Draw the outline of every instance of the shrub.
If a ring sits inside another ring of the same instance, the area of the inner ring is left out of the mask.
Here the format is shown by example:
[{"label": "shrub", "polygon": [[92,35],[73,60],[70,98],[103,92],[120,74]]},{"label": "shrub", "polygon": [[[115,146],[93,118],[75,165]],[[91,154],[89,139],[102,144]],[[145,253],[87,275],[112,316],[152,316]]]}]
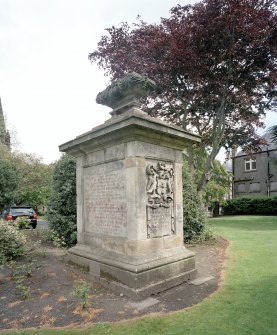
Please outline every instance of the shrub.
[{"label": "shrub", "polygon": [[88,307],[89,303],[89,296],[90,286],[88,283],[84,282],[78,282],[75,287],[74,291],[74,295],[80,299],[81,301],[81,307],[84,309]]},{"label": "shrub", "polygon": [[16,217],[15,224],[16,228],[21,229],[25,229],[29,228],[30,225],[28,220],[24,217],[18,217],[17,219]]},{"label": "shrub", "polygon": [[196,186],[192,181],[192,178],[189,172],[188,165],[184,159],[183,172],[183,206],[184,228],[184,242],[194,242],[205,239],[207,235],[206,220],[204,212],[204,208],[202,202],[200,194],[197,193]]},{"label": "shrub", "polygon": [[63,246],[70,247],[76,244],[77,235],[76,212],[76,164],[74,158],[68,155],[63,155],[61,159],[57,163],[54,169],[52,191],[48,208],[47,217],[50,223],[50,227],[54,232],[55,240],[60,241]]},{"label": "shrub", "polygon": [[25,254],[26,250],[26,237],[12,225],[4,221],[0,220],[0,265],[2,265],[6,262],[14,259]]},{"label": "shrub", "polygon": [[223,208],[224,214],[227,215],[236,215],[247,214],[270,215],[277,215],[277,197],[241,197],[243,198],[238,198],[227,200]]}]

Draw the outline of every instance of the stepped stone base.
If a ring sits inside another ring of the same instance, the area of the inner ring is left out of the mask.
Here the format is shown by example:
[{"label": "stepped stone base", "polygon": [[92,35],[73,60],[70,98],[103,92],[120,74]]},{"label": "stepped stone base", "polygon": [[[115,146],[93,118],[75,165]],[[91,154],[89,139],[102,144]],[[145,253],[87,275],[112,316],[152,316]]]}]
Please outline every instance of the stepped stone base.
[{"label": "stepped stone base", "polygon": [[[138,108],[133,100],[145,86],[145,80],[139,76],[131,74],[127,78],[111,86],[98,97],[102,104],[108,96],[112,100],[113,116],[103,124],[60,146],[60,150],[76,157],[77,209],[77,245],[69,251],[71,261],[89,267],[91,274],[104,285],[119,292],[137,299],[146,297],[175,286],[194,278],[196,273],[194,254],[183,246],[183,212],[182,181],[183,149],[200,142],[200,138],[180,128],[149,116]],[[129,79],[136,86],[138,82],[143,83],[141,87],[130,95]],[[128,93],[120,92],[125,83]],[[120,103],[113,100],[121,96]],[[132,100],[126,102],[125,95]]]},{"label": "stepped stone base", "polygon": [[75,263],[88,267],[92,276],[104,286],[119,293],[121,293],[134,299],[141,299],[176,286],[193,279],[196,277],[195,262],[194,254],[186,249],[182,250],[178,250],[162,258],[148,257],[145,262],[139,264],[134,257],[128,257],[131,263],[126,263],[115,259],[107,258],[110,256],[95,252],[93,253],[87,251],[85,246],[78,246],[69,250],[70,260]]}]

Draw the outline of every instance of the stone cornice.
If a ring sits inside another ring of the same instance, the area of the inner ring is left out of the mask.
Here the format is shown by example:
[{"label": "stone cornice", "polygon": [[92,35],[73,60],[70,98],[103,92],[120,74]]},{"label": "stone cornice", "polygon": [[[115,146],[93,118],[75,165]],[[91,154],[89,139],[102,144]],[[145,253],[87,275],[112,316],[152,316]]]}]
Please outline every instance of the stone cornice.
[{"label": "stone cornice", "polygon": [[182,150],[189,145],[201,142],[201,137],[185,131],[180,127],[166,123],[160,120],[149,116],[138,108],[134,107],[121,115],[114,116],[103,124],[94,128],[90,131],[83,134],[70,141],[59,146],[59,151],[66,152],[74,156],[79,156],[97,149],[104,145],[128,142],[134,140],[140,140],[145,142],[164,145],[164,146],[177,149]]}]

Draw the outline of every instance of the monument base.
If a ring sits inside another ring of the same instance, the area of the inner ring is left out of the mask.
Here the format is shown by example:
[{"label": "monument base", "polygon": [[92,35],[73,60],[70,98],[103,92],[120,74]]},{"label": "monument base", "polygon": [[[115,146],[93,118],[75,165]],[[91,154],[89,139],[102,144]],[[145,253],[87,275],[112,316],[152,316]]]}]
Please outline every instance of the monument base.
[{"label": "monument base", "polygon": [[167,254],[147,256],[143,263],[137,257],[128,257],[125,259],[113,257],[111,258],[109,254],[101,252],[92,252],[84,245],[78,245],[69,250],[70,260],[80,265],[88,267],[91,275],[104,286],[112,290],[130,297],[134,299],[141,299],[176,286],[195,278],[197,272],[195,268],[195,255],[184,247],[176,249]]},{"label": "monument base", "polygon": [[201,142],[200,137],[190,133],[179,127],[150,116],[138,108],[140,98],[146,97],[156,84],[146,76],[135,73],[129,73],[124,77],[114,82],[97,96],[97,102],[113,108],[112,117],[104,123],[60,146],[60,151],[65,152],[76,158],[77,222],[77,245],[68,251],[72,261],[88,267],[92,275],[104,285],[119,292],[138,299],[143,298],[178,285],[196,276],[194,254],[183,246],[184,229],[182,184],[183,150],[188,147]]}]

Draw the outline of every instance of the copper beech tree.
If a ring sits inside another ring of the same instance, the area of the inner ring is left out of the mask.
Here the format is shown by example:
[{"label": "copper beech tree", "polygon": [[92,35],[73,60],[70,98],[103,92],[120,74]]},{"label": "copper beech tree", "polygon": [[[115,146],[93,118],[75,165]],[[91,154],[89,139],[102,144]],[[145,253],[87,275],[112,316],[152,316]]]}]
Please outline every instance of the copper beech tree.
[{"label": "copper beech tree", "polygon": [[[199,161],[193,155],[193,151],[190,152],[190,167],[194,166],[202,174],[197,176],[198,190],[202,190],[206,182],[206,175],[221,147],[230,148],[234,145],[248,147],[259,143],[260,139],[256,132],[257,127],[263,127],[263,119],[268,108],[275,108],[272,100],[276,97],[277,31],[276,0],[204,0],[194,5],[184,6],[178,5],[170,10],[170,18],[161,18],[160,24],[148,24],[140,19],[131,27],[126,23],[106,29],[108,35],[102,36],[95,51],[89,54],[89,59],[99,65],[112,80],[117,79],[131,71],[145,73],[157,83],[157,90],[144,102],[144,107],[151,115],[181,126],[186,130],[192,130],[202,136],[202,145],[197,149]],[[202,158],[207,151],[208,155],[204,163]]]}]

